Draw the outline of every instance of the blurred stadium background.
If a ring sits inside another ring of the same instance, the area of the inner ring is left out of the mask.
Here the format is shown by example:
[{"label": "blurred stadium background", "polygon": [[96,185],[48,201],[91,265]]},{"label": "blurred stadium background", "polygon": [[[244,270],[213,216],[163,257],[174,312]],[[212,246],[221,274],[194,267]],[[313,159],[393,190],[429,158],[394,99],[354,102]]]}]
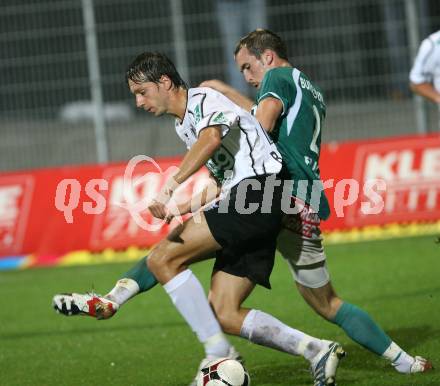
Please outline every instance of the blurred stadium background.
[{"label": "blurred stadium background", "polygon": [[[0,5],[0,88],[1,92],[0,117],[0,170],[4,171],[71,164],[95,163],[104,160],[126,160],[135,154],[166,156],[181,154],[183,149],[171,125],[137,113],[124,81],[124,72],[127,65],[137,54],[145,50],[162,50],[176,62],[179,70],[193,87],[204,79],[217,78],[232,82],[241,88],[228,66],[228,59],[232,58],[233,42],[256,26],[265,26],[277,32],[287,41],[292,62],[320,85],[327,98],[328,116],[323,133],[324,142],[387,136],[438,130],[438,115],[435,106],[415,101],[408,88],[408,73],[420,41],[440,26],[440,3],[436,0],[312,0],[302,1],[276,0],[190,0],[83,0],[3,0]],[[161,130],[149,130],[159,126]]]}]

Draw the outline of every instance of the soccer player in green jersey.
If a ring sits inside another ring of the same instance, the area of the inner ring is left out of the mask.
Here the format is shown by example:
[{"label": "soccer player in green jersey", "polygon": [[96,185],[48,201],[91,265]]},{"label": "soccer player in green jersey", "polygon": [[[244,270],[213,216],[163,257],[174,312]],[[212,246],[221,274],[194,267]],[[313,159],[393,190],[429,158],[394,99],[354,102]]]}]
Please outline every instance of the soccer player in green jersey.
[{"label": "soccer player in green jersey", "polygon": [[217,89],[247,110],[252,110],[262,126],[274,140],[287,166],[293,181],[292,201],[299,213],[285,216],[284,227],[279,236],[277,247],[290,266],[297,288],[305,300],[316,312],[327,320],[341,327],[350,338],[372,352],[389,360],[397,371],[403,373],[423,372],[432,368],[432,364],[420,356],[412,357],[399,347],[367,313],[358,307],[343,300],[337,295],[331,283],[326,264],[326,256],[323,249],[319,222],[328,218],[330,214],[329,204],[325,195],[319,172],[319,160],[322,124],[326,113],[326,107],[322,91],[303,73],[291,65],[288,60],[286,46],[280,37],[268,30],[258,29],[243,37],[238,43],[234,55],[238,67],[247,82],[258,89],[256,103],[224,83],[216,80],[206,81],[202,85]]}]

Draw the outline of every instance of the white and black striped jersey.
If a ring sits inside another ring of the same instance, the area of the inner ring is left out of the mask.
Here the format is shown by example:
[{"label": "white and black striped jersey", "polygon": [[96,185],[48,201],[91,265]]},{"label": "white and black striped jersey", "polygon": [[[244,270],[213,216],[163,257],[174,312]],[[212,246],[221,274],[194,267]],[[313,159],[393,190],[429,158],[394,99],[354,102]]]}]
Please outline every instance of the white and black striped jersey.
[{"label": "white and black striped jersey", "polygon": [[415,84],[426,83],[431,83],[438,92],[440,92],[440,30],[426,37],[421,44],[410,73],[410,81]]},{"label": "white and black striped jersey", "polygon": [[223,191],[228,190],[245,178],[261,175],[278,173],[281,169],[281,156],[275,145],[270,139],[255,117],[234,103],[222,94],[210,88],[189,88],[186,110],[183,121],[176,120],[175,126],[177,134],[185,143],[188,149],[197,141],[200,132],[206,127],[219,125],[222,129],[222,142],[221,146],[206,164],[208,168],[222,186]]}]

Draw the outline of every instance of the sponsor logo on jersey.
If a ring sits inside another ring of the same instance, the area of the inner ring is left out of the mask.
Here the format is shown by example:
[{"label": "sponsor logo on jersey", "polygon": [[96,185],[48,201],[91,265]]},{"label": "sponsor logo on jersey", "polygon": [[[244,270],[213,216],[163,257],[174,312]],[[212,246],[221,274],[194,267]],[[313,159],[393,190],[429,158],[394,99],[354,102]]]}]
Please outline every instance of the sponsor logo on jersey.
[{"label": "sponsor logo on jersey", "polygon": [[194,115],[195,125],[197,125],[201,120],[202,119],[201,106],[199,103],[195,108],[194,111]]},{"label": "sponsor logo on jersey", "polygon": [[212,122],[214,123],[223,124],[227,124],[228,122],[228,120],[222,112],[220,112],[213,118]]}]

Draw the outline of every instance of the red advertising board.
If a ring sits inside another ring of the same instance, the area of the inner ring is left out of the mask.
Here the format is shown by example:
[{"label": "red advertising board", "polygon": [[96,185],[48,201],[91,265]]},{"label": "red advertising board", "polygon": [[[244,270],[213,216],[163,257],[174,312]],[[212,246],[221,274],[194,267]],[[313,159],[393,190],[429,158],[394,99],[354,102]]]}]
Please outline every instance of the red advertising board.
[{"label": "red advertising board", "polygon": [[[349,142],[341,144],[328,144],[322,149],[321,166],[323,180],[334,179],[333,188],[325,190],[332,202],[333,216],[322,227],[327,230],[342,229],[372,225],[380,225],[397,222],[431,221],[440,219],[440,135],[410,136],[369,141]],[[373,193],[368,189],[373,185]],[[349,199],[349,189],[353,199]],[[375,183],[379,180],[381,184]]]},{"label": "red advertising board", "polygon": [[[99,251],[108,248],[122,249],[131,246],[149,247],[168,233],[169,225],[157,226],[157,221],[145,210],[138,219],[129,208],[146,202],[156,194],[165,180],[170,166],[179,164],[180,158],[159,159],[154,161],[145,157],[134,167],[129,185],[123,175],[127,170],[127,163],[54,168],[3,174],[0,178],[0,257],[34,254],[41,256],[48,261],[68,252],[79,250]],[[332,208],[332,216],[322,224],[324,230],[341,230],[375,224],[379,225],[396,222],[440,220],[440,136],[430,135],[330,144],[323,145],[321,159],[321,173]],[[180,189],[179,196],[182,200],[199,190],[206,181],[207,172],[203,170]]]},{"label": "red advertising board", "polygon": [[[123,248],[134,245],[146,247],[155,243],[168,232],[170,225],[152,226],[146,230],[137,224],[125,204],[139,202],[141,198],[147,201],[157,193],[166,179],[169,168],[179,163],[181,158],[160,159],[158,166],[148,161],[137,163],[130,180],[133,186],[124,186],[124,174],[127,164],[123,163],[98,166],[85,166],[44,169],[17,174],[0,175],[0,256],[8,256],[30,254],[44,255],[48,259],[73,250],[85,249],[95,251],[107,248]],[[178,200],[190,196],[193,190],[200,190],[208,175],[207,171],[202,170],[178,190]],[[162,224],[146,211],[140,215],[145,224]]]},{"label": "red advertising board", "polygon": [[27,224],[29,224],[29,214],[33,197],[34,177],[31,175],[22,174],[6,176],[0,178],[0,255],[17,254],[22,253],[24,241],[27,230]]}]

